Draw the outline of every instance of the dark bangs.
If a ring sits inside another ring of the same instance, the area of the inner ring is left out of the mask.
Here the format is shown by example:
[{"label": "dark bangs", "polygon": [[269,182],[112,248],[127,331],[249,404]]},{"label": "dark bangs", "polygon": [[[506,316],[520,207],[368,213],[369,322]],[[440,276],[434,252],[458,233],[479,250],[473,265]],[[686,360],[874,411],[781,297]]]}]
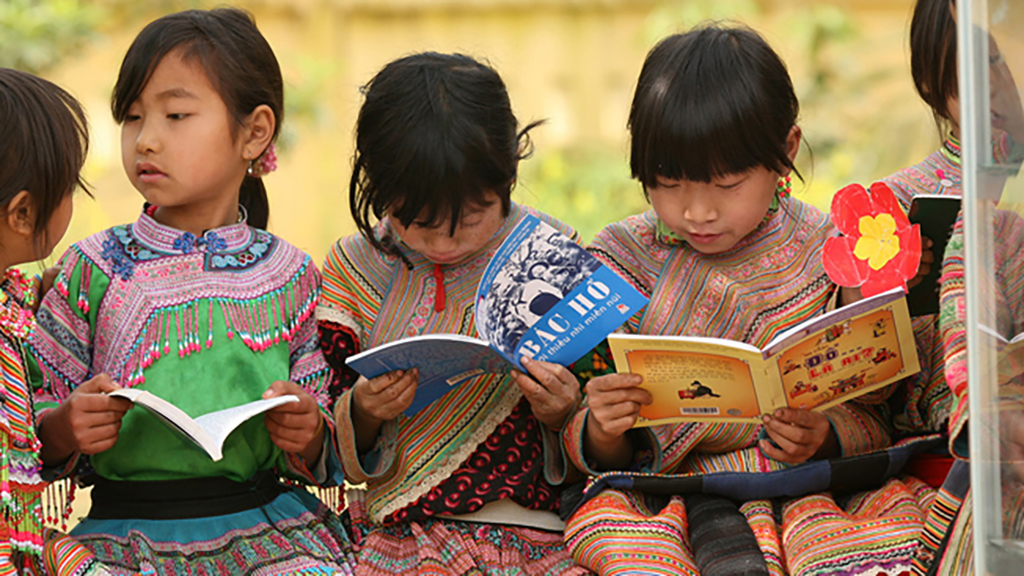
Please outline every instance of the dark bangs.
[{"label": "dark bangs", "polygon": [[380,219],[390,211],[401,224],[439,225],[447,220],[452,235],[467,206],[484,204],[488,191],[497,195],[507,216],[518,160],[529,154],[528,131],[533,125],[519,132],[506,89],[497,71],[465,55],[425,53],[406,57],[388,64],[363,88],[365,99],[357,120],[354,164],[350,185],[350,208],[358,228],[379,250],[392,251],[373,235],[371,218]]},{"label": "dark bangs", "polygon": [[798,117],[799,107],[786,66],[757,33],[745,27],[728,27],[712,24],[664,39],[648,54],[641,72],[631,108],[628,125],[631,135],[631,173],[647,187],[654,187],[658,178],[710,182],[713,178],[743,172],[760,165],[778,173],[795,169],[787,154],[787,138]]},{"label": "dark bangs", "polygon": [[176,49],[182,49],[182,57],[187,61],[199,62],[205,71],[212,84],[218,80],[210,61],[214,51],[210,38],[204,34],[201,29],[180,14],[175,14],[152,22],[143,29],[129,48],[122,63],[112,96],[111,109],[113,117],[119,125],[124,122],[132,105],[140,96],[158,65],[165,56]]},{"label": "dark bangs", "polygon": [[276,119],[275,134],[283,121],[283,84],[278,63],[269,45],[256,28],[251,16],[242,10],[224,8],[209,11],[191,10],[166,16],[152,22],[141,31],[129,49],[122,63],[112,97],[112,114],[117,123],[123,122],[132,104],[138,99],[159,63],[171,52],[180,49],[184,61],[198,63],[236,121],[240,122],[259,105],[265,104],[273,110]]}]

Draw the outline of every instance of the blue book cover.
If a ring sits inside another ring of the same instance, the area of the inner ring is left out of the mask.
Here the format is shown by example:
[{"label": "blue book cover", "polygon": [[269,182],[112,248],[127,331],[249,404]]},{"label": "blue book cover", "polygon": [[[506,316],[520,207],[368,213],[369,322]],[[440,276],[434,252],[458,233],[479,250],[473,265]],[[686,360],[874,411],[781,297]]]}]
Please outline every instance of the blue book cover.
[{"label": "blue book cover", "polygon": [[420,369],[415,400],[404,414],[412,416],[463,382],[481,374],[506,372],[514,368],[525,372],[520,362],[523,356],[567,366],[583,356],[647,304],[647,298],[571,239],[534,216],[528,216],[517,225],[498,249],[485,270],[476,295],[475,318],[479,339],[457,334],[430,334],[400,340],[351,356],[346,362],[364,377],[371,378],[396,370]]}]

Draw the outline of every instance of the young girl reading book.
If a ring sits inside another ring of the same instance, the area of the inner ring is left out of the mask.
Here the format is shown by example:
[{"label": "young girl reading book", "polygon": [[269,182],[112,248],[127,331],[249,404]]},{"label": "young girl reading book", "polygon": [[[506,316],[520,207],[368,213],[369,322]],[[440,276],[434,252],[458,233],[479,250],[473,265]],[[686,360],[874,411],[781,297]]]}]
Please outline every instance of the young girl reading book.
[{"label": "young girl reading book", "polygon": [[0,499],[0,575],[39,573],[92,575],[105,573],[93,556],[68,537],[44,533],[41,498],[44,482],[41,476],[40,444],[33,423],[24,344],[35,327],[33,311],[37,302],[37,286],[13,266],[48,257],[66,231],[72,215],[74,191],[86,187],[80,175],[89,141],[85,115],[79,103],[65,91],[45,80],[20,71],[0,68],[0,155],[0,268],[6,272],[0,287],[0,370],[4,376],[0,395],[0,477],[4,478]]},{"label": "young girl reading book", "polygon": [[[147,201],[137,222],[108,229],[73,245],[62,259],[62,271],[42,304],[33,348],[45,381],[36,397],[43,462],[57,476],[74,473],[93,485],[91,510],[72,533],[116,573],[196,574],[347,574],[347,538],[338,517],[305,490],[280,483],[279,474],[298,482],[324,485],[340,479],[327,394],[330,371],[317,346],[314,310],[318,297],[318,273],[307,255],[265,231],[269,208],[261,176],[272,167],[267,157],[281,126],[283,103],[282,80],[274,54],[248,14],[232,9],[181,12],[152,21],[135,39],[122,64],[112,99],[113,116],[122,125],[122,158],[128,178]],[[222,460],[215,461],[151,413],[105,394],[123,386],[145,389],[194,416],[268,397],[291,393],[299,399],[246,422],[225,442]]]},{"label": "young girl reading book", "polygon": [[[421,53],[390,62],[368,83],[357,123],[354,169],[350,184],[351,211],[361,233],[342,239],[331,248],[324,269],[324,295],[317,312],[325,355],[339,375],[336,415],[342,462],[348,481],[367,486],[347,493],[359,553],[357,571],[364,574],[445,573],[581,574],[564,548],[558,511],[560,487],[567,471],[557,434],[580,401],[579,384],[567,369],[539,362],[524,363],[533,378],[520,374],[486,374],[467,381],[410,418],[403,414],[416,393],[417,371],[395,372],[370,380],[359,378],[344,362],[351,354],[408,336],[435,333],[476,334],[473,310],[476,289],[489,259],[516,224],[534,211],[509,201],[519,161],[529,154],[528,128],[519,130],[504,83],[494,69],[462,54]],[[554,227],[578,239],[568,226],[539,214]]]},{"label": "young girl reading book", "polygon": [[[802,130],[797,126],[798,104],[785,65],[758,34],[744,27],[708,25],[664,39],[648,55],[639,78],[629,118],[632,173],[642,184],[653,209],[610,226],[596,236],[591,250],[652,298],[647,308],[626,325],[638,334],[720,337],[762,346],[785,328],[828,311],[840,296],[821,265],[822,245],[833,230],[826,215],[788,195]],[[902,522],[907,502],[915,502],[924,484],[895,482],[879,493],[857,496],[841,510],[828,495],[809,496],[774,509],[771,501],[754,499],[737,506],[732,500],[698,493],[661,500],[634,490],[609,489],[583,504],[567,523],[566,538],[577,561],[601,574],[803,574],[882,566],[893,549],[913,547],[913,540],[891,536],[893,523]],[[670,474],[706,474],[716,472],[771,472],[813,459],[855,455],[890,444],[885,410],[860,398],[821,412],[784,409],[763,417],[763,425],[694,423],[634,429],[640,407],[653,401],[636,374],[607,374],[587,382],[588,406],[573,419],[563,436],[570,459],[590,474],[613,470]],[[817,530],[851,518],[844,526],[848,539],[821,542]]]}]

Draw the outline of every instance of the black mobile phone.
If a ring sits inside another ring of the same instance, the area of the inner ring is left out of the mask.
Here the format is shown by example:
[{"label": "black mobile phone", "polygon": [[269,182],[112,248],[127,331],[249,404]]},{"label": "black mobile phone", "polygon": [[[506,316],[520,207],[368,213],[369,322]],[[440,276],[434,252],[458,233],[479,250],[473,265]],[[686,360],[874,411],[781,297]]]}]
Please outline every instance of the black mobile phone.
[{"label": "black mobile phone", "polygon": [[909,219],[912,224],[919,224],[922,238],[929,238],[932,242],[932,251],[934,258],[929,274],[917,285],[910,290],[906,298],[911,317],[935,314],[939,313],[939,281],[943,256],[954,225],[962,206],[961,198],[956,196],[921,195],[914,197],[910,208]]}]

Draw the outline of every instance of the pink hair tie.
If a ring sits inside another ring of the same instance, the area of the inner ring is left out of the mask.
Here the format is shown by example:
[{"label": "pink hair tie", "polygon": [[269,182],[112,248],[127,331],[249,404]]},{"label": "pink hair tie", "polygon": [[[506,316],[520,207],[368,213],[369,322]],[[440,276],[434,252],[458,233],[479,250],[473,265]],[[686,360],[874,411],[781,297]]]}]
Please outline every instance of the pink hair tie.
[{"label": "pink hair tie", "polygon": [[260,157],[251,161],[247,170],[248,175],[255,178],[260,178],[265,175],[275,171],[278,167],[277,162],[276,145],[272,142]]}]

